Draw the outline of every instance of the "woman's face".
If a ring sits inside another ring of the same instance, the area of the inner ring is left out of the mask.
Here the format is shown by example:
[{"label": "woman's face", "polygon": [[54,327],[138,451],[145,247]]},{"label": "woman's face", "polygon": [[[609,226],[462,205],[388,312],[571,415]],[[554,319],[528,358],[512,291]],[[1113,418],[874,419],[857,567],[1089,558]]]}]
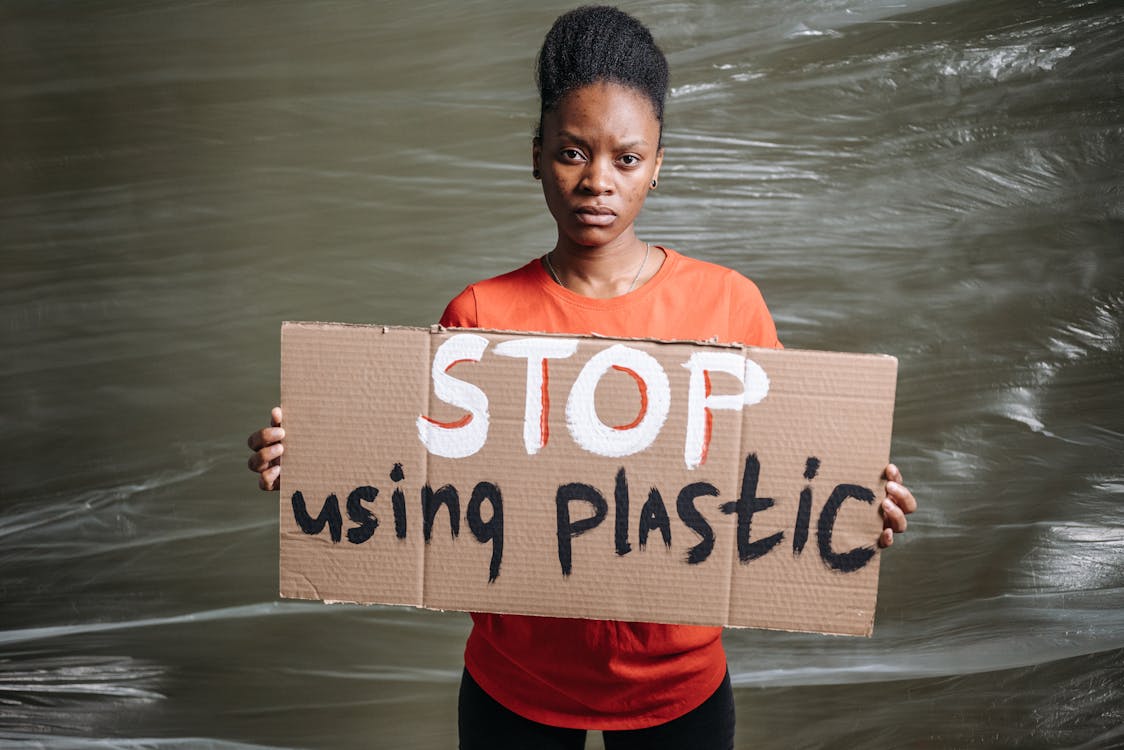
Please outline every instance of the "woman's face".
[{"label": "woman's face", "polygon": [[533,143],[534,167],[540,171],[546,203],[558,226],[560,246],[596,248],[634,241],[633,224],[658,173],[663,154],[659,146],[660,124],[648,99],[633,89],[613,83],[596,83],[575,90],[566,96],[555,110],[545,113],[542,122],[542,136]]}]

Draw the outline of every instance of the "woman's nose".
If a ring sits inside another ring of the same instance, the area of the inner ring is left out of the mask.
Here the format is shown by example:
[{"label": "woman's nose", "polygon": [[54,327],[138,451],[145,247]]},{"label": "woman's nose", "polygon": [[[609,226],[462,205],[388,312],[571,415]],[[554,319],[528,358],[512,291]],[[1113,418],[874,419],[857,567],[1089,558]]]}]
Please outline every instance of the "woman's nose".
[{"label": "woman's nose", "polygon": [[594,159],[588,162],[583,178],[581,188],[591,194],[598,195],[612,192],[613,187],[612,176],[612,166],[599,159]]}]

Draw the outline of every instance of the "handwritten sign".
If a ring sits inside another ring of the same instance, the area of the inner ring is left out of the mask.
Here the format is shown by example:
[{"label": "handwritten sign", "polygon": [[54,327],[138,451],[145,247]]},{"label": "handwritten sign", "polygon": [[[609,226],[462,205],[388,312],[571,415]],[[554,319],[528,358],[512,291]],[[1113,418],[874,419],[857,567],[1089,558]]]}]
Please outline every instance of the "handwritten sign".
[{"label": "handwritten sign", "polygon": [[283,596],[503,613],[742,626],[870,635],[876,596],[883,469],[888,460],[897,361],[892,357],[585,337],[287,322],[282,329],[282,399],[287,433],[281,496],[281,592]]}]

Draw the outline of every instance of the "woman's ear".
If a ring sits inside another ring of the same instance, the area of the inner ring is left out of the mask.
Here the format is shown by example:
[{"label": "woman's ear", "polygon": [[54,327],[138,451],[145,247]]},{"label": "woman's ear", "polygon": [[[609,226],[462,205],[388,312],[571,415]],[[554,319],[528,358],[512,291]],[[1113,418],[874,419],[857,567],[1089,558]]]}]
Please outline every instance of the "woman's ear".
[{"label": "woman's ear", "polygon": [[542,145],[541,138],[535,136],[532,141],[532,174],[535,179],[539,179],[541,176],[541,161]]},{"label": "woman's ear", "polygon": [[662,164],[664,154],[664,150],[661,146],[657,151],[655,158],[655,167],[651,179],[653,184],[658,182],[660,168]]}]

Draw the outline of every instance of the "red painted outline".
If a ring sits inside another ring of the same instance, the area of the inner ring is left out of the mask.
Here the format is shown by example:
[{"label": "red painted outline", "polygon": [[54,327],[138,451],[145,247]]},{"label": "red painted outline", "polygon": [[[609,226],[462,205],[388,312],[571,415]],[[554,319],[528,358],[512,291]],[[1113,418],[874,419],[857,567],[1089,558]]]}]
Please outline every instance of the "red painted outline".
[{"label": "red painted outline", "polygon": [[455,365],[466,362],[475,362],[479,360],[467,358],[463,358],[454,361],[447,365],[444,372],[449,372]]},{"label": "red painted outline", "polygon": [[648,408],[648,391],[646,382],[634,371],[629,368],[618,365],[612,365],[613,369],[626,373],[632,377],[636,382],[640,393],[641,405],[639,415],[631,422],[625,425],[613,426],[612,429],[623,431],[634,428],[642,422],[646,415]]},{"label": "red painted outline", "polygon": [[424,415],[421,418],[439,427],[446,429],[455,429],[463,427],[471,422],[474,416],[472,413],[468,413],[456,421],[450,422],[442,422]]},{"label": "red painted outline", "polygon": [[[425,415],[421,415],[421,418],[434,425],[446,429],[455,429],[463,427],[471,422],[474,416],[471,412],[466,414],[459,419],[451,422],[444,422],[437,420]],[[454,366],[460,363],[467,362],[475,362],[479,360],[467,358],[452,361],[443,371],[447,373]]]},{"label": "red painted outline", "polygon": [[[705,464],[708,456],[709,444],[711,440],[713,424],[713,415],[712,410],[708,407],[704,406],[705,418],[705,428],[704,437],[699,465]],[[705,397],[708,398],[712,395],[712,384],[709,370],[703,370],[705,390]]]},{"label": "red painted outline", "polygon": [[541,447],[545,448],[549,439],[549,411],[550,407],[549,392],[549,375],[548,358],[542,358],[541,399],[540,432]]}]

